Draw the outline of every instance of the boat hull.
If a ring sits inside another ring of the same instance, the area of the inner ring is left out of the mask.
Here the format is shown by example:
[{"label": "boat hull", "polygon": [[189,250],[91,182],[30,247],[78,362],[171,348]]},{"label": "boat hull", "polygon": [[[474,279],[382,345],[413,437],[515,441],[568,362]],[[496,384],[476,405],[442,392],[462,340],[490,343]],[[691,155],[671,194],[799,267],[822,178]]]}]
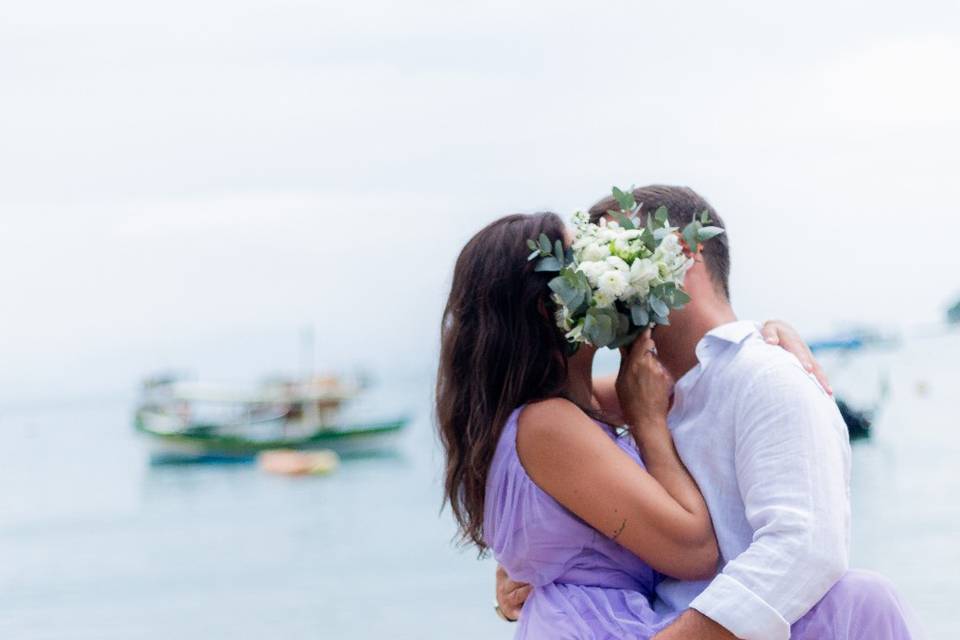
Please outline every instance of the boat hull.
[{"label": "boat hull", "polygon": [[151,462],[221,461],[242,461],[251,460],[262,451],[277,449],[311,450],[328,449],[345,456],[373,454],[391,449],[407,424],[407,420],[402,419],[347,429],[331,429],[318,432],[307,437],[253,440],[234,435],[222,435],[214,433],[196,433],[152,430],[140,414],[135,421],[136,430],[148,441]]}]

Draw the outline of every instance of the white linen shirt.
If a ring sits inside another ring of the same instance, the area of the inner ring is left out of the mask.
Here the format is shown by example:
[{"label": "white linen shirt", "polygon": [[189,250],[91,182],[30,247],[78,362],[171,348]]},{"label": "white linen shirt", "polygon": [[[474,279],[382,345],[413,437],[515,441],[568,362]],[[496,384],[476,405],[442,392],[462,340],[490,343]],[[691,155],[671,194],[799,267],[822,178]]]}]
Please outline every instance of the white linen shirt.
[{"label": "white linen shirt", "polygon": [[850,450],[847,429],[833,401],[788,351],[765,343],[753,322],[739,321],[723,325],[707,333],[695,348],[699,364],[678,381],[668,421],[679,455],[698,484],[708,506],[719,545],[722,570],[712,580],[695,582],[666,579],[657,588],[657,610],[678,612],[692,607],[744,640],[784,640],[790,638],[790,626],[822,598],[848,567],[850,518],[849,496]]}]

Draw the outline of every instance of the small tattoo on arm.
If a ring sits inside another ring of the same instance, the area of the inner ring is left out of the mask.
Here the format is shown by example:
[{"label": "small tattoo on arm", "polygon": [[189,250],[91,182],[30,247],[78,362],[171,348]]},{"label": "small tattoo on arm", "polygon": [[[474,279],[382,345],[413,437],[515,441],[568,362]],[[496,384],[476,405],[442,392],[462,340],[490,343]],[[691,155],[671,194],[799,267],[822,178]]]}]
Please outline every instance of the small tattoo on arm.
[{"label": "small tattoo on arm", "polygon": [[611,537],[611,540],[616,540],[621,534],[625,529],[627,522],[625,518],[619,528],[615,531]]}]

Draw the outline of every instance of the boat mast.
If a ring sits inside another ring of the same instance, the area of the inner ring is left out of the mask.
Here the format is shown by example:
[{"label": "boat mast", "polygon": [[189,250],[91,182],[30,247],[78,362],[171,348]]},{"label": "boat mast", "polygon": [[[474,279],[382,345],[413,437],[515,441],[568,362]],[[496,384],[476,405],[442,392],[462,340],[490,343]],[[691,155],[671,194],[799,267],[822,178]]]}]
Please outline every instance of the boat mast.
[{"label": "boat mast", "polygon": [[301,394],[304,407],[303,415],[306,424],[313,428],[320,424],[321,420],[315,389],[315,354],[314,331],[312,324],[308,324],[301,330]]}]

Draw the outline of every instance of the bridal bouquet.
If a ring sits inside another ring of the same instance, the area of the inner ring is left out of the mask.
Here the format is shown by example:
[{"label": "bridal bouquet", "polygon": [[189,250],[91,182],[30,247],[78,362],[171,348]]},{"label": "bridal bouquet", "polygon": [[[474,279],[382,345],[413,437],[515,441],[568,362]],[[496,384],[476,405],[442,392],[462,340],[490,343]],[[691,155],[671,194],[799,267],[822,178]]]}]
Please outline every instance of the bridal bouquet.
[{"label": "bridal bouquet", "polygon": [[573,218],[576,235],[571,247],[565,250],[561,240],[552,241],[544,234],[527,242],[532,251],[528,259],[537,261],[535,271],[555,271],[559,274],[548,283],[557,306],[556,320],[574,351],[582,342],[601,347],[618,348],[632,342],[647,328],[656,324],[667,325],[670,310],[681,308],[691,300],[683,288],[684,278],[703,242],[723,233],[723,229],[712,226],[706,212],[694,218],[682,231],[669,225],[666,207],[660,207],[641,224],[638,217],[642,203],[636,203],[632,194],[613,187],[613,194],[620,209],[607,212],[614,220],[601,219],[598,224],[591,223],[587,214],[578,211]]}]

